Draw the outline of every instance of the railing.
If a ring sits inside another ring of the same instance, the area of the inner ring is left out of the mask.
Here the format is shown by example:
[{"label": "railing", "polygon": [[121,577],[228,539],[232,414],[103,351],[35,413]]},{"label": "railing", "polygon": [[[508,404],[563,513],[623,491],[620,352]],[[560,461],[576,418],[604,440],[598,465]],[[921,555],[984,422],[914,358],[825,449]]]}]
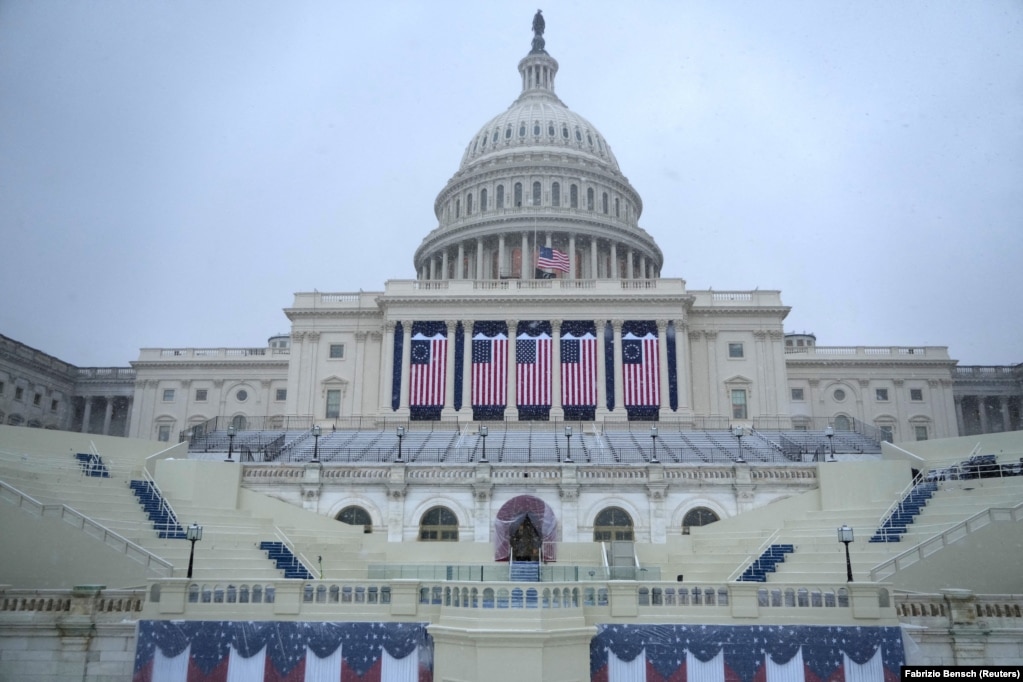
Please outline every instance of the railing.
[{"label": "railing", "polygon": [[950,360],[946,346],[903,347],[899,346],[883,347],[853,346],[849,347],[816,346],[785,346],[785,355],[803,355],[808,356],[862,358],[869,359],[879,357],[891,357],[906,360],[912,359],[929,360]]},{"label": "railing", "polygon": [[954,367],[954,374],[957,379],[1005,380],[1017,380],[1023,373],[1023,366],[1019,365],[1011,366],[960,366]]},{"label": "railing", "polygon": [[[68,613],[73,610],[95,613],[126,614],[139,614],[142,610],[145,594],[143,590],[109,590],[97,587],[89,588],[35,590],[29,589],[0,589],[0,612]],[[89,602],[83,609],[82,602]]]},{"label": "railing", "polygon": [[95,538],[104,544],[124,554],[129,558],[141,564],[155,576],[172,576],[173,565],[142,547],[75,510],[62,504],[44,504],[0,480],[0,497],[34,515],[41,518],[57,518]]},{"label": "railing", "polygon": [[[197,360],[235,358],[249,359],[262,357],[275,359],[279,356],[290,356],[290,348],[269,348],[265,347],[249,348],[231,348],[221,347],[219,348],[144,348],[140,350],[140,361],[166,360],[170,359],[187,360]],[[287,357],[281,357],[279,362],[287,362]]]},{"label": "railing", "polygon": [[978,626],[989,628],[993,627],[1019,629],[1023,628],[1023,596],[1016,594],[990,594],[979,596],[963,590],[949,590],[942,594],[919,594],[901,593],[894,596],[896,613],[902,622],[916,623],[937,629],[953,626],[953,621],[975,622]]},{"label": "railing", "polygon": [[137,377],[135,368],[111,367],[76,368],[77,379],[81,380],[96,379],[133,380]]}]

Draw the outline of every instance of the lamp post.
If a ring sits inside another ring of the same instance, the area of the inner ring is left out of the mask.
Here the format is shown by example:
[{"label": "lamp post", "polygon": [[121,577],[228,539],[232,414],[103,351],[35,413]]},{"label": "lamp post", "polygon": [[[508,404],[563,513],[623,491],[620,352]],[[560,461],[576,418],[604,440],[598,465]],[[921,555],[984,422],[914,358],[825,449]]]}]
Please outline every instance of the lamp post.
[{"label": "lamp post", "polygon": [[233,461],[232,457],[233,453],[233,441],[236,435],[235,427],[232,424],[228,429],[229,445],[229,449],[228,456],[226,461],[231,462]]},{"label": "lamp post", "polygon": [[403,462],[402,453],[402,441],[405,435],[406,430],[404,426],[398,426],[396,429],[396,435],[398,439],[398,445],[397,462]]},{"label": "lamp post", "polygon": [[572,426],[565,426],[565,434],[567,446],[567,452],[566,456],[565,463],[573,463],[571,456],[570,446],[572,434]]},{"label": "lamp post", "polygon": [[479,461],[482,463],[488,463],[486,452],[486,440],[488,433],[488,427],[485,425],[481,425],[479,428],[479,435],[482,440],[482,456]]},{"label": "lamp post", "polygon": [[738,454],[736,460],[737,463],[744,463],[745,461],[742,453],[741,444],[742,437],[744,436],[744,430],[742,426],[735,426],[732,430],[732,435],[736,437],[738,444]]},{"label": "lamp post", "polygon": [[318,447],[318,442],[321,435],[321,429],[319,425],[315,425],[312,430],[312,434],[314,438],[314,451],[312,461],[315,462],[319,462]]},{"label": "lamp post", "polygon": [[845,523],[843,526],[837,529],[838,541],[844,543],[845,547],[847,570],[847,582],[853,582],[853,579],[849,549],[849,544],[854,541],[854,536],[853,529]]},{"label": "lamp post", "polygon": [[656,442],[658,435],[658,428],[655,426],[651,427],[652,453],[650,463],[656,464],[660,462],[657,457],[656,448]]},{"label": "lamp post", "polygon": [[825,435],[827,438],[829,443],[830,459],[829,461],[835,461],[834,453],[833,438],[835,434],[833,427],[829,425],[825,430]]},{"label": "lamp post", "polygon": [[203,527],[193,522],[186,530],[186,539],[191,542],[191,546],[190,555],[187,573],[187,578],[191,579],[193,574],[193,563],[194,559],[195,543],[202,539]]}]

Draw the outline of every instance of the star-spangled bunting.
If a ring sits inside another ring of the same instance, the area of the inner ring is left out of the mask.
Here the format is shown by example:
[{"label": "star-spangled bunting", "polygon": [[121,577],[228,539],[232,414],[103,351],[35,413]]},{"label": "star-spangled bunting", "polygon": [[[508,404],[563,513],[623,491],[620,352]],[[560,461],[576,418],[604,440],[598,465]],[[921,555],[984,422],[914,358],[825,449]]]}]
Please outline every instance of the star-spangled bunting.
[{"label": "star-spangled bunting", "polygon": [[609,654],[628,663],[644,652],[647,671],[659,679],[681,679],[680,671],[688,656],[702,663],[714,661],[721,653],[722,677],[743,682],[764,679],[763,669],[768,659],[774,664],[785,665],[800,653],[807,679],[843,682],[845,659],[858,666],[866,666],[879,652],[883,674],[874,682],[893,682],[899,679],[899,670],[904,661],[901,630],[897,627],[825,626],[637,625],[598,625],[598,634],[591,642],[591,680],[606,679]]},{"label": "star-spangled bunting", "polygon": [[192,621],[140,621],[136,649],[133,682],[150,682],[154,677],[154,662],[158,650],[163,659],[175,659],[188,649],[188,679],[224,679],[232,655],[248,660],[264,651],[266,679],[300,679],[308,652],[323,660],[333,655],[341,648],[341,666],[363,679],[371,669],[378,669],[384,652],[394,659],[404,659],[418,650],[419,681],[432,679],[432,642],[423,623],[368,623]]}]

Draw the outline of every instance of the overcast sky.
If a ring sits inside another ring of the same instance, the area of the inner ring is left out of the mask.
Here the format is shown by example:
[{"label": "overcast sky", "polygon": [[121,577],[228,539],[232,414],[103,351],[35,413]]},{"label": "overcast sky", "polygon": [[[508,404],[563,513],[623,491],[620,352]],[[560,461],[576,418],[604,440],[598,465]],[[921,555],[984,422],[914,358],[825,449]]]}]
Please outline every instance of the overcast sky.
[{"label": "overcast sky", "polygon": [[[0,9],[0,333],[81,366],[127,366],[143,347],[261,347],[270,335],[290,329],[282,310],[298,291],[382,291],[384,280],[413,278],[412,252],[436,223],[432,201],[459,165],[465,146],[485,122],[511,104],[521,88],[516,63],[529,51],[534,3],[371,3],[228,0],[2,0]],[[690,289],[780,289],[790,312],[786,330],[815,332],[820,345],[943,345],[964,365],[1023,362],[1023,4],[1018,0],[923,2],[734,1],[588,2],[547,3],[547,51],[560,62],[556,93],[603,133],[645,205],[640,222],[665,252],[664,276],[685,278]]]}]

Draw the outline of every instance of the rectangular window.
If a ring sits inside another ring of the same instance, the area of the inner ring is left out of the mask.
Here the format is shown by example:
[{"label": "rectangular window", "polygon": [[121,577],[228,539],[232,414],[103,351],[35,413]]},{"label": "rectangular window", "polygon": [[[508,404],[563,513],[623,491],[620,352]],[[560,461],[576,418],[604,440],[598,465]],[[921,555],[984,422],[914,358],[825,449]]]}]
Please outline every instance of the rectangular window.
[{"label": "rectangular window", "polygon": [[341,390],[327,390],[327,397],[325,417],[328,418],[338,418],[340,415]]},{"label": "rectangular window", "polygon": [[55,399],[51,401],[51,408],[50,408],[52,412],[56,412],[58,409],[59,405],[59,401]]},{"label": "rectangular window", "polygon": [[15,394],[15,400],[22,401],[24,397],[24,391],[23,387],[16,387]]},{"label": "rectangular window", "polygon": [[747,419],[747,410],[746,393],[745,389],[733,389],[731,392],[732,416],[733,419]]},{"label": "rectangular window", "polygon": [[171,426],[166,424],[158,426],[158,440],[162,442],[169,442],[170,438],[170,434]]},{"label": "rectangular window", "polygon": [[286,401],[287,397],[287,389],[282,389],[278,388],[280,389],[276,389],[275,400],[279,402]]},{"label": "rectangular window", "polygon": [[926,425],[922,425],[920,426],[915,426],[914,428],[916,440],[919,441],[928,440],[928,431]]},{"label": "rectangular window", "polygon": [[174,400],[175,394],[175,389],[163,389],[163,396],[162,400],[165,402],[170,402]]},{"label": "rectangular window", "polygon": [[804,401],[804,388],[791,388],[791,401]]},{"label": "rectangular window", "polygon": [[923,401],[923,393],[922,389],[910,389],[910,400],[916,402]]},{"label": "rectangular window", "polygon": [[43,395],[39,393],[35,393],[33,399],[33,405],[37,406],[41,405],[42,396]]},{"label": "rectangular window", "polygon": [[330,344],[329,349],[329,358],[334,359],[344,359],[344,344]]},{"label": "rectangular window", "polygon": [[728,352],[729,358],[744,358],[744,352],[743,345],[740,341],[736,343],[728,343]]},{"label": "rectangular window", "polygon": [[894,439],[894,427],[890,425],[881,425],[880,430],[883,441],[891,443]]},{"label": "rectangular window", "polygon": [[889,400],[888,388],[876,388],[875,391],[875,398],[877,401],[881,401],[885,402]]},{"label": "rectangular window", "polygon": [[208,389],[197,389],[195,393],[195,400],[198,402],[203,402],[207,401],[208,397]]}]

